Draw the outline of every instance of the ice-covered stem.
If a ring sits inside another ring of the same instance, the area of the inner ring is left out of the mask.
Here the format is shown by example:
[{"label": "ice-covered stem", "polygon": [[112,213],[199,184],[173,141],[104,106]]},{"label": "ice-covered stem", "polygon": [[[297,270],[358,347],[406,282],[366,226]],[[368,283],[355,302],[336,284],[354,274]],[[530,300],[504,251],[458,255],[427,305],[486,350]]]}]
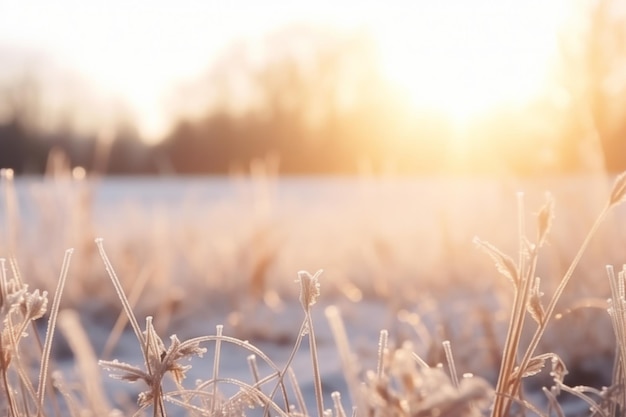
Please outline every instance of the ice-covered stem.
[{"label": "ice-covered stem", "polygon": [[[611,209],[621,203],[626,197],[626,171],[617,176],[615,180],[608,200],[591,227],[569,267],[556,289],[548,305],[545,310],[545,320],[538,325],[519,365],[521,372],[526,368],[536,349],[549,323],[558,302],[589,244]],[[522,377],[512,380],[508,394],[512,397],[507,397],[503,395],[497,395],[493,410],[492,417],[508,415],[512,403],[511,399],[520,388]],[[499,407],[504,404],[504,408]]]},{"label": "ice-covered stem", "polygon": [[[493,417],[505,415],[502,411],[510,406],[509,398],[505,395],[513,396],[516,391],[510,390],[510,377],[514,372],[523,328],[525,320],[525,313],[531,285],[531,278],[534,274],[537,259],[536,251],[528,255],[526,245],[524,207],[523,193],[517,193],[518,211],[518,224],[519,254],[518,265],[514,264],[510,258],[491,247],[484,244],[480,244],[496,262],[499,270],[506,275],[511,275],[514,283],[515,292],[513,305],[508,327],[496,388],[496,396],[492,414]],[[526,262],[529,255],[531,259],[528,267]]]},{"label": "ice-covered stem", "polygon": [[[616,277],[612,264],[606,267],[609,278],[611,290],[611,297],[609,300],[609,305],[608,312],[610,316],[616,339],[616,354],[613,385],[622,385],[626,380],[626,350],[626,297],[625,292],[626,264]],[[626,392],[622,390],[619,403],[623,408],[626,403]]]},{"label": "ice-covered stem", "polygon": [[163,373],[160,364],[156,363],[155,358],[164,359],[165,350],[161,340],[156,333],[154,329],[152,316],[147,316],[146,320],[145,343],[144,350],[148,353],[148,357],[146,361],[146,368],[148,377],[145,382],[150,386],[153,410],[153,417],[165,417],[165,411],[162,393],[162,384]]},{"label": "ice-covered stem", "polygon": [[139,342],[142,347],[144,358],[148,362],[148,352],[146,349],[146,343],[143,336],[142,331],[134,314],[130,303],[127,298],[120,282],[104,249],[102,238],[96,238],[95,241],[101,257],[105,265],[106,270],[111,280],[125,312]]},{"label": "ice-covered stem", "polygon": [[318,414],[322,417],[324,412],[323,397],[321,380],[321,376],[319,368],[319,362],[315,336],[312,320],[310,314],[308,318],[309,326],[309,340],[311,356],[313,371],[314,383],[316,399],[316,404],[318,408]]},{"label": "ice-covered stem", "polygon": [[[2,339],[0,334],[0,372],[2,373],[3,385],[6,397],[8,401],[10,414],[13,417],[19,416],[17,407],[8,379],[8,369],[10,361],[9,352],[5,350]],[[8,280],[5,265],[6,260],[0,257],[0,314],[4,309],[8,314],[10,306],[6,305],[7,301],[7,292]],[[5,317],[0,317],[3,321]]]},{"label": "ice-covered stem", "polygon": [[305,312],[311,356],[313,371],[316,402],[319,417],[324,417],[324,410],[322,392],[321,378],[319,368],[319,363],[313,323],[311,315],[311,308],[316,302],[320,294],[319,287],[319,277],[324,270],[319,270],[313,275],[305,271],[298,272],[300,287],[301,285],[300,302]]},{"label": "ice-covered stem", "polygon": [[384,329],[380,331],[378,347],[377,375],[379,381],[384,375],[384,368],[385,362],[384,364],[385,355],[387,351],[388,347],[388,330]]},{"label": "ice-covered stem", "polygon": [[450,376],[454,387],[458,390],[460,385],[459,380],[451,348],[451,344],[449,340],[447,340],[442,342],[445,354],[449,369]]},{"label": "ice-covered stem", "polygon": [[11,256],[15,256],[19,223],[19,215],[18,200],[16,194],[14,179],[14,171],[11,169],[0,169],[0,179],[3,186],[3,190],[5,201],[5,206],[6,210],[5,214],[6,228],[6,236],[9,247],[9,252]]},{"label": "ice-covered stem", "polygon": [[46,335],[40,368],[37,393],[38,397],[38,415],[41,416],[43,412],[43,402],[45,395],[45,391],[48,374],[48,368],[54,333],[60,305],[60,302],[68,273],[73,249],[68,249],[65,253],[64,259],[62,265],[60,276],[55,292],[47,327]]},{"label": "ice-covered stem", "polygon": [[0,258],[0,310],[4,307],[7,311],[10,306],[6,305],[8,296],[8,280],[6,270],[6,261],[4,258]]},{"label": "ice-covered stem", "polygon": [[335,416],[338,417],[347,417],[345,411],[341,402],[341,396],[339,392],[336,391],[331,394],[331,396],[333,400],[335,411]]},{"label": "ice-covered stem", "polygon": [[221,338],[223,334],[223,325],[216,325],[216,333],[217,337],[215,348],[214,360],[213,369],[213,378],[212,403],[212,408],[211,412],[213,415],[216,413],[217,405],[217,385],[220,360],[221,348]]},{"label": "ice-covered stem", "polygon": [[[300,295],[299,299],[302,307],[305,313],[305,317],[300,328],[296,341],[289,357],[283,371],[279,375],[277,384],[269,395],[270,400],[272,398],[280,386],[283,386],[283,380],[300,346],[305,335],[309,336],[310,347],[313,366],[316,397],[318,409],[321,417],[323,412],[323,402],[321,396],[321,382],[319,381],[319,371],[316,346],[314,338],[314,332],[310,312],[312,307],[316,302],[319,295],[319,283],[318,279],[324,270],[318,270],[314,276],[305,271],[300,271],[296,282],[300,284]],[[269,409],[269,404],[267,404],[263,413],[267,413]],[[286,409],[290,409],[287,404]]]},{"label": "ice-covered stem", "polygon": [[295,394],[296,400],[298,404],[300,411],[304,416],[307,410],[303,395],[299,385],[293,368],[289,367],[287,370],[289,378]]},{"label": "ice-covered stem", "polygon": [[[275,372],[270,375],[259,380],[254,386],[265,403],[265,413],[271,408],[278,411],[279,414],[283,413],[278,407],[272,399],[274,395],[279,388],[283,397],[283,402],[286,406],[285,409],[289,410],[288,398],[286,388],[282,380],[287,371],[282,371],[262,350],[248,342],[229,336],[206,335],[193,338],[181,343],[179,347],[198,347],[200,344],[210,342],[214,343],[219,339],[223,343],[233,344],[263,360]],[[259,387],[275,378],[279,381],[277,383],[272,393],[264,396]],[[196,389],[200,389],[204,386],[215,383],[212,379],[196,387]],[[220,381],[228,381],[233,382],[239,385],[239,381],[232,380],[227,378],[220,378]],[[104,364],[110,366],[110,361]],[[202,353],[207,353],[204,348]]]},{"label": "ice-covered stem", "polygon": [[[592,238],[605,218],[611,206],[606,205],[598,217],[585,238],[572,262],[556,289],[545,310],[545,320],[539,324],[524,355],[520,364],[520,369],[524,369],[533,355],[542,337],[553,314],[559,300],[581,259]],[[516,385],[519,386],[519,382],[517,381]]]},{"label": "ice-covered stem", "polygon": [[256,357],[253,353],[247,357],[247,361],[255,384],[259,382],[260,378],[260,375],[257,362]]},{"label": "ice-covered stem", "polygon": [[[296,341],[288,358],[283,370],[277,372],[278,378],[277,383],[274,388],[269,395],[268,398],[272,399],[280,387],[283,391],[283,393],[285,400],[285,408],[289,410],[286,393],[284,390],[284,384],[283,380],[289,369],[294,359],[296,354],[300,347],[303,339],[307,331],[308,323],[306,318],[302,323],[300,328],[298,334]],[[264,411],[264,414],[267,414],[269,410],[270,404],[266,404]]]},{"label": "ice-covered stem", "polygon": [[517,195],[518,226],[518,273],[520,277],[523,277],[524,269],[524,262],[526,258],[525,253],[525,226],[526,228],[525,221],[524,192],[518,192]]}]

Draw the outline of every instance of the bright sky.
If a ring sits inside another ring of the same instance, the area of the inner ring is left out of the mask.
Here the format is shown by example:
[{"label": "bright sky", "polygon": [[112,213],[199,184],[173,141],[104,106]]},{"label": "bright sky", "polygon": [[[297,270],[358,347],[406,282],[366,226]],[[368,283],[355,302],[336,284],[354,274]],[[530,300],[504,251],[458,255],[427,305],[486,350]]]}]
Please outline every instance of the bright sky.
[{"label": "bright sky", "polygon": [[252,39],[293,21],[315,23],[344,28],[369,28],[378,43],[387,75],[402,88],[416,106],[436,107],[462,120],[499,102],[521,100],[539,89],[546,70],[546,64],[555,46],[555,30],[563,17],[565,0],[424,0],[379,2],[323,0],[310,1],[196,0],[165,1],[153,0],[55,0],[1,0],[0,5],[0,47],[40,52],[61,67],[78,74],[104,96],[118,98],[127,104],[145,137],[156,138],[168,128],[166,99],[176,86],[204,73],[221,50],[235,39]]}]

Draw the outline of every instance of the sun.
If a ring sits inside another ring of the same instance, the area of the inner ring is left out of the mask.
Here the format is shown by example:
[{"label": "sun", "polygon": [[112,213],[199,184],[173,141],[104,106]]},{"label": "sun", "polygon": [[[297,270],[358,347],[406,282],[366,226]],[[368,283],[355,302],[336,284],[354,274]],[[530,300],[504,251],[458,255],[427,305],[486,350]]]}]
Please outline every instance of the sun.
[{"label": "sun", "polygon": [[505,104],[523,104],[540,94],[545,85],[550,63],[557,50],[559,30],[566,16],[567,2],[559,0],[505,0],[496,2],[487,0],[462,1],[446,0],[439,1],[419,0],[408,10],[400,11],[379,21],[375,37],[378,44],[383,74],[405,97],[415,109],[424,109],[442,112],[455,124],[464,125],[481,115]]}]

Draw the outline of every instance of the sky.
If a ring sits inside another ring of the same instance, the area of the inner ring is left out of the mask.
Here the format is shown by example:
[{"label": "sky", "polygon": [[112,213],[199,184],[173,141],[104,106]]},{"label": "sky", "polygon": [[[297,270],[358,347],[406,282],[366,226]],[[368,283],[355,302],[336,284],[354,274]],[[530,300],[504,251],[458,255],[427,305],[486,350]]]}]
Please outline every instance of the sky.
[{"label": "sky", "polygon": [[[501,0],[497,2],[485,0],[426,0],[378,2],[368,1],[319,1],[183,0],[175,2],[156,0],[91,0],[0,0],[0,53],[6,56],[40,56],[47,65],[69,74],[92,90],[94,96],[120,103],[132,114],[142,135],[151,141],[163,136],[172,123],[167,102],[178,86],[205,73],[221,52],[236,40],[253,40],[293,22],[320,25],[348,30],[365,30],[372,34],[380,50],[381,65],[389,79],[402,87],[418,106],[434,107],[462,120],[497,103],[525,99],[540,89],[549,62],[556,46],[556,31],[566,15],[566,0]],[[57,94],[70,94],[62,89]]]}]

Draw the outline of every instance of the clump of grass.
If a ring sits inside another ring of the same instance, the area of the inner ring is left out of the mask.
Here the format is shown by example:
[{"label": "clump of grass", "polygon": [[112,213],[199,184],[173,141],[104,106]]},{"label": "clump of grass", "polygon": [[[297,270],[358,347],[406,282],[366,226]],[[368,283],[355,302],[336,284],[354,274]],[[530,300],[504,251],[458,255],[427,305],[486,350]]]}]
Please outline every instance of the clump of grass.
[{"label": "clump of grass", "polygon": [[[222,335],[223,326],[219,325],[215,336],[203,336],[180,342],[176,335],[170,336],[170,346],[167,348],[154,329],[151,316],[146,318],[146,330],[142,332],[126,295],[104,249],[102,239],[97,239],[96,242],[107,271],[122,304],[123,308],[141,346],[144,359],[144,368],[117,361],[100,361],[100,365],[105,369],[113,372],[112,377],[132,382],[143,381],[149,389],[139,395],[138,401],[141,411],[151,406],[155,417],[166,417],[165,400],[192,411],[208,415],[230,415],[235,410],[241,410],[241,402],[252,408],[259,405],[265,408],[266,414],[270,408],[281,415],[290,415],[291,411],[283,379],[290,372],[290,365],[305,335],[309,336],[318,412],[319,417],[324,417],[324,411],[320,373],[311,310],[319,295],[319,277],[322,271],[312,275],[305,271],[299,272],[299,281],[301,289],[300,301],[305,315],[296,344],[285,367],[281,370],[259,349],[247,342]],[[219,378],[220,351],[223,342],[228,342],[250,351],[249,361],[255,382],[251,386],[241,381]],[[197,384],[196,389],[188,390],[182,386],[182,381],[190,367],[181,365],[178,361],[195,356],[201,356],[208,350],[199,344],[211,341],[215,342],[215,351],[212,377],[209,381]],[[218,389],[218,382],[226,382],[239,386],[242,391],[226,401],[220,400]],[[276,372],[261,379],[254,359],[261,356]],[[163,388],[163,379],[168,374],[173,377],[177,390],[166,393]],[[261,386],[275,379],[276,383],[269,396],[262,393]],[[272,399],[278,389],[283,392],[284,410]],[[210,400],[201,402],[200,406],[192,404],[191,400],[197,397]],[[299,394],[300,413],[307,414]],[[344,410],[335,403],[338,412]]]},{"label": "clump of grass", "polygon": [[[535,367],[546,359],[542,356],[534,356],[540,341],[555,310],[557,303],[570,280],[592,238],[611,209],[620,203],[626,195],[626,172],[617,177],[609,197],[580,246],[578,251],[558,285],[548,304],[545,308],[541,300],[540,281],[535,275],[539,256],[539,251],[545,242],[551,227],[554,208],[553,201],[549,196],[546,203],[538,213],[537,236],[535,243],[531,243],[525,235],[525,227],[523,194],[518,195],[519,214],[518,218],[519,254],[517,265],[512,259],[487,242],[476,239],[476,243],[495,261],[497,268],[513,285],[515,294],[496,390],[496,395],[491,413],[492,417],[503,417],[511,415],[511,408],[514,402],[525,404],[522,388],[523,378],[535,374]],[[536,328],[528,345],[522,349],[521,342],[522,334],[524,330],[527,310],[536,323]],[[559,375],[556,385],[563,385]],[[558,356],[551,354],[552,359]],[[521,360],[517,360],[521,354]]]},{"label": "clump of grass", "polygon": [[41,346],[37,389],[29,376],[29,369],[22,354],[26,352],[23,341],[28,335],[27,331],[29,326],[37,338],[37,331],[34,322],[43,317],[47,310],[48,302],[48,293],[37,290],[30,291],[28,285],[23,282],[13,261],[13,274],[10,279],[6,270],[6,259],[0,259],[0,321],[3,325],[0,329],[0,371],[2,383],[2,390],[8,407],[9,415],[14,417],[35,415],[40,416],[44,413],[43,404],[48,384],[50,356],[60,302],[69,268],[72,250],[68,250],[65,254],[59,279],[49,314],[45,343]]}]

